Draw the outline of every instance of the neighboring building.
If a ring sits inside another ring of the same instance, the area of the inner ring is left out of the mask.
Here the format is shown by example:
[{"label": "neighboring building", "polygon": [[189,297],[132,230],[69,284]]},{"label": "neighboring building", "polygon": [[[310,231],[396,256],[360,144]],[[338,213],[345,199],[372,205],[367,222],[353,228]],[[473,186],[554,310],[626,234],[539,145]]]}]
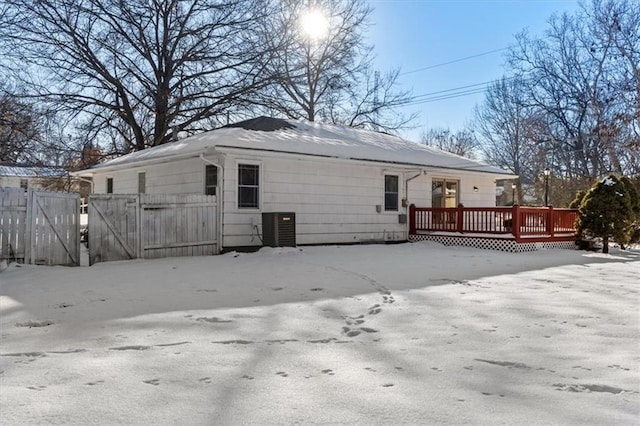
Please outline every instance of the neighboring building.
[{"label": "neighboring building", "polygon": [[68,174],[64,169],[55,167],[31,167],[11,165],[0,165],[0,187],[17,187],[25,189],[31,188],[34,189],[49,189],[59,186],[58,183],[62,184],[64,180],[68,179]]},{"label": "neighboring building", "polygon": [[260,117],[142,151],[135,152],[72,174],[93,179],[95,193],[194,193],[216,195],[218,199],[219,230],[223,248],[261,245],[262,212],[294,212],[296,216],[296,238],[298,244],[317,244],[407,240],[408,227],[406,216],[408,205],[454,207],[461,203],[467,206],[495,207],[496,179],[513,179],[513,175],[498,168],[383,133],[310,122]]}]

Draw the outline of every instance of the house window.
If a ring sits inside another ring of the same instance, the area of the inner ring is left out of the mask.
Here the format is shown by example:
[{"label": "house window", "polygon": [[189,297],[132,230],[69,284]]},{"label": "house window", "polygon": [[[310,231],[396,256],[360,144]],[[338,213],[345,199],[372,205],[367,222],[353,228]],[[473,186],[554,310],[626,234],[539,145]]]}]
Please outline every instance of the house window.
[{"label": "house window", "polygon": [[437,179],[432,180],[432,207],[436,208],[445,207],[450,208],[458,206],[459,202],[459,182],[455,180]]},{"label": "house window", "polygon": [[398,176],[394,175],[385,175],[385,190],[384,197],[385,211],[398,211],[399,187],[399,180]]},{"label": "house window", "polygon": [[218,176],[218,167],[211,165],[205,165],[205,195],[216,195],[216,191]]},{"label": "house window", "polygon": [[146,187],[146,172],[139,172],[138,175],[138,193],[145,193]]},{"label": "house window", "polygon": [[113,178],[111,177],[107,178],[106,179],[106,193],[113,193]]},{"label": "house window", "polygon": [[28,180],[26,179],[20,179],[20,188],[26,190],[28,189]]},{"label": "house window", "polygon": [[259,208],[259,165],[242,164],[238,164],[238,208]]}]

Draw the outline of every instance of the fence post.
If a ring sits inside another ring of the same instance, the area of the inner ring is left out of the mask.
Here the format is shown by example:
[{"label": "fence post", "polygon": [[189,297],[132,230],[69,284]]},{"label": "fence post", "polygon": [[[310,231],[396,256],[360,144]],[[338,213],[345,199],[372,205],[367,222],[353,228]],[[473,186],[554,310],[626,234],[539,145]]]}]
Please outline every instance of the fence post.
[{"label": "fence post", "polygon": [[409,235],[415,235],[416,231],[416,223],[415,210],[415,206],[414,204],[410,204],[409,209]]},{"label": "fence post", "polygon": [[32,264],[35,250],[35,240],[37,229],[35,225],[34,210],[35,208],[34,203],[35,199],[34,190],[28,187],[26,194],[27,201],[26,204],[27,209],[26,216],[27,235],[25,239],[25,255],[24,264]]},{"label": "fence post", "polygon": [[460,203],[457,207],[457,219],[456,228],[457,232],[462,233],[464,228],[463,225],[463,214],[464,208],[463,204]]},{"label": "fence post", "polygon": [[546,232],[551,236],[549,237],[553,238],[554,236],[554,230],[555,226],[554,221],[554,211],[552,206],[550,205],[547,212]]},{"label": "fence post", "polygon": [[517,204],[512,206],[512,228],[511,232],[514,236],[517,242],[519,240],[520,236],[520,221],[519,212],[520,208]]}]

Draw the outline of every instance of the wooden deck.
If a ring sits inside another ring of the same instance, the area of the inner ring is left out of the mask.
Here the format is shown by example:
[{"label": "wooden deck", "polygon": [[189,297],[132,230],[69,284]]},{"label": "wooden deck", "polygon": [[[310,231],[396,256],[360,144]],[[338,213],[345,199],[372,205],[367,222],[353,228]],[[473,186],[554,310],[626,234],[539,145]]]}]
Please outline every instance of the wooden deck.
[{"label": "wooden deck", "polygon": [[549,242],[557,242],[576,241],[575,223],[578,213],[577,209],[555,209],[551,207],[521,207],[516,205],[512,207],[471,208],[460,205],[456,208],[422,208],[411,205],[409,211],[409,237],[423,234],[471,237],[502,238],[511,239],[518,243]]}]

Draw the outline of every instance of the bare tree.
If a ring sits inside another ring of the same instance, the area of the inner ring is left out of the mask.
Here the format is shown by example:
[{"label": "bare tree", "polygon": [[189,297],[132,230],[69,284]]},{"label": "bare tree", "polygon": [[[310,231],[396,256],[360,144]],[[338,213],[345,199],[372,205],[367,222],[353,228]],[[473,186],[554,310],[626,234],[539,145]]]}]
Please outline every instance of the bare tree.
[{"label": "bare tree", "polygon": [[534,109],[525,106],[525,94],[522,79],[515,77],[506,77],[491,84],[485,96],[484,101],[475,111],[474,129],[479,136],[480,148],[487,160],[491,163],[507,169],[519,176],[518,185],[518,194],[521,201],[524,188],[522,184],[533,184],[546,166],[546,154],[542,136],[545,132],[544,119]]},{"label": "bare tree", "polygon": [[69,115],[88,139],[108,144],[110,153],[122,153],[161,144],[170,140],[172,131],[196,131],[207,121],[222,122],[229,112],[238,109],[252,92],[265,84],[265,74],[262,68],[265,54],[263,26],[255,24],[269,14],[269,1],[241,0],[46,0],[4,0],[7,12],[0,23],[5,58],[21,69],[19,74],[30,89],[31,94]]},{"label": "bare tree", "polygon": [[404,128],[410,128],[418,113],[404,114],[399,108],[405,106],[411,97],[411,92],[407,90],[399,90],[398,85],[399,68],[382,74],[372,70],[371,66],[367,66],[359,73],[357,82],[347,88],[343,102],[338,97],[338,102],[331,103],[328,110],[331,115],[326,120],[335,124],[345,124],[352,127],[366,128],[389,133],[393,133]]},{"label": "bare tree", "polygon": [[[638,7],[631,7],[628,1],[610,1],[602,2],[595,0],[574,15],[565,14],[551,17],[548,29],[543,37],[534,39],[525,32],[516,37],[518,44],[510,51],[510,65],[515,73],[525,76],[523,80],[526,91],[526,104],[538,109],[544,114],[548,127],[547,138],[558,142],[553,148],[555,172],[569,178],[586,177],[594,178],[611,171],[625,173],[632,164],[626,161],[629,143],[620,136],[629,131],[628,123],[633,126],[633,111],[637,111],[638,76],[637,63],[634,55],[628,53],[638,51]],[[624,30],[616,30],[616,23],[626,22]],[[615,7],[616,12],[607,19],[606,15]],[[626,65],[619,62],[626,56],[633,59],[623,59]],[[618,34],[634,34],[624,38]],[[630,118],[629,105],[632,112]]]},{"label": "bare tree", "polygon": [[640,173],[640,5],[637,1],[619,0],[594,0],[589,8],[585,8],[584,13],[589,16],[590,30],[600,45],[607,43],[612,44],[613,52],[608,58],[608,88],[612,96],[616,97],[615,109],[608,124],[597,130],[605,137],[609,139],[607,149],[615,149],[616,144],[622,147],[617,150],[621,166],[628,174],[633,175]]},{"label": "bare tree", "polygon": [[33,106],[8,93],[0,93],[0,163],[10,164],[23,163],[35,163],[36,159],[35,155],[37,146],[41,139],[41,124],[39,114]]},{"label": "bare tree", "polygon": [[[372,47],[366,43],[365,35],[372,9],[364,0],[318,0],[310,7],[307,3],[296,0],[283,0],[278,12],[270,18],[268,25],[271,30],[274,56],[266,66],[276,82],[262,93],[260,102],[266,109],[290,118],[302,118],[312,121],[319,119],[338,124],[378,129],[391,132],[408,125],[414,116],[404,116],[397,110],[407,102],[410,93],[397,89],[398,70],[382,74],[372,69]],[[304,25],[319,25],[318,32],[312,35]],[[308,22],[311,16],[314,22]]]},{"label": "bare tree", "polygon": [[458,155],[469,158],[477,158],[478,150],[480,146],[473,131],[471,130],[461,130],[453,133],[448,129],[430,129],[422,133],[421,139],[423,143],[429,146]]}]

